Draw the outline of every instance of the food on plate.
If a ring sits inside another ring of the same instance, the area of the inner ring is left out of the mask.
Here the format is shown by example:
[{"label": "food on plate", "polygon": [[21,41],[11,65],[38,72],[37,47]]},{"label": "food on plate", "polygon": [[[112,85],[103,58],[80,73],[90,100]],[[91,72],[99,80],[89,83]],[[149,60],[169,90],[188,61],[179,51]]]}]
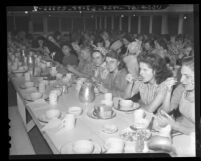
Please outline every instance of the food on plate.
[{"label": "food on plate", "polygon": [[94,149],[94,145],[93,142],[92,142],[88,140],[79,140],[74,143],[73,144],[73,151],[78,154],[87,154],[92,153]]},{"label": "food on plate", "polygon": [[112,133],[116,132],[118,129],[115,125],[109,124],[105,124],[107,125],[104,125],[102,130],[103,132],[111,134]]}]

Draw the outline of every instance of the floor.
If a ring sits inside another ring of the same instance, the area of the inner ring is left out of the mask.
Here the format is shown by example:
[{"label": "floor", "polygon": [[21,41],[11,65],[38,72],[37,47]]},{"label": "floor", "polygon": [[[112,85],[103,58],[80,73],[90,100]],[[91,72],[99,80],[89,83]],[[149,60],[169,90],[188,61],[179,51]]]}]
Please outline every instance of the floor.
[{"label": "floor", "polygon": [[22,121],[16,105],[17,105],[15,92],[12,86],[12,84],[8,83],[8,106],[9,104],[8,111],[8,116],[10,121],[9,124],[10,127],[9,132],[9,136],[11,137],[10,144],[11,145],[9,153],[11,155],[31,155],[35,154],[35,152],[32,146]]},{"label": "floor", "polygon": [[20,115],[18,111],[17,106],[11,106],[8,108],[8,112],[10,121],[9,125],[10,127],[9,132],[10,138],[11,136],[10,145],[11,143],[10,151],[9,155],[31,155],[35,154],[35,152],[32,146],[24,126],[20,117]]}]

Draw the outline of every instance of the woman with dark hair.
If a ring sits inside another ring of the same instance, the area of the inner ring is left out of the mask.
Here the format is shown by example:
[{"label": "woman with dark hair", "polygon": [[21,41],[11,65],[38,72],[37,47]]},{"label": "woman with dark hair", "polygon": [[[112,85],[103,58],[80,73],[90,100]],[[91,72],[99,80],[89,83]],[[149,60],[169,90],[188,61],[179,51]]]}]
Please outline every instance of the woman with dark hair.
[{"label": "woman with dark hair", "polygon": [[123,62],[120,60],[118,54],[114,51],[111,50],[106,56],[106,66],[109,73],[108,72],[107,76],[101,85],[100,84],[98,90],[104,93],[108,93],[106,92],[113,93],[111,94],[115,97],[123,97],[125,92],[125,89],[127,85],[127,82],[125,78],[128,72],[127,71],[125,68],[121,68]]},{"label": "woman with dark hair", "polygon": [[48,41],[44,43],[44,55],[48,56],[49,57],[55,61],[56,62],[60,64],[62,64],[64,54],[63,54],[61,49],[53,43],[50,41]]},{"label": "woman with dark hair", "polygon": [[78,66],[74,67],[71,65],[67,65],[67,69],[71,72],[80,77],[91,78],[93,75],[93,64],[91,60],[92,59],[91,56],[91,48],[85,46],[80,49],[80,54],[78,58],[79,59],[79,63]]},{"label": "woman with dark hair", "polygon": [[92,59],[94,66],[93,71],[94,69],[94,72],[93,79],[98,82],[102,82],[106,77],[108,73],[109,73],[107,69],[105,60],[105,56],[101,51],[97,50],[93,50],[92,53]]},{"label": "woman with dark hair", "polygon": [[[165,99],[163,104],[163,108],[160,110],[158,118],[158,123],[160,127],[164,127],[165,126],[170,125],[173,130],[181,132],[183,140],[182,140],[178,137],[174,137],[172,140],[173,144],[176,149],[177,155],[180,156],[195,156],[196,152],[195,146],[196,142],[195,135],[195,90],[194,69],[194,58],[192,57],[187,57],[183,59],[182,64],[181,73],[182,75],[181,80],[181,84],[177,86],[177,88],[173,91],[173,95],[172,92],[173,88],[172,88],[175,84],[176,83],[174,79],[170,78],[166,83],[166,85],[168,88]],[[170,113],[173,109],[178,109],[181,115],[175,119],[173,118],[169,115],[166,113]]]},{"label": "woman with dark hair", "polygon": [[74,67],[78,65],[78,59],[76,55],[72,53],[72,49],[70,45],[66,44],[63,44],[62,47],[62,51],[64,55],[62,63],[66,68],[67,65],[71,65],[74,66]]},{"label": "woman with dark hair", "polygon": [[192,57],[187,57],[183,59],[181,71],[182,76],[180,82],[181,82],[176,88],[172,95],[172,88],[175,84],[176,83],[174,78],[169,78],[166,82],[166,84],[168,88],[168,90],[166,94],[165,100],[163,104],[163,108],[166,112],[170,113],[173,110],[179,108],[179,110],[182,116],[176,119],[176,123],[174,120],[165,120],[167,124],[168,123],[171,124],[172,128],[176,130],[180,131],[186,134],[188,134],[191,132],[195,131],[195,97],[194,74],[194,58]]},{"label": "woman with dark hair", "polygon": [[139,92],[140,94],[142,107],[146,110],[150,112],[156,112],[158,108],[159,108],[163,101],[167,90],[164,84],[164,83],[167,78],[172,76],[172,75],[171,71],[167,68],[165,60],[158,55],[156,54],[148,54],[150,55],[145,55],[140,57],[139,59],[140,75],[142,79],[143,80],[134,79],[130,76],[126,78],[129,82],[125,93],[125,98],[129,98],[133,96]]},{"label": "woman with dark hair", "polygon": [[154,51],[155,46],[154,41],[149,39],[147,41],[146,39],[143,43],[144,51],[149,54],[152,53],[153,49]]}]

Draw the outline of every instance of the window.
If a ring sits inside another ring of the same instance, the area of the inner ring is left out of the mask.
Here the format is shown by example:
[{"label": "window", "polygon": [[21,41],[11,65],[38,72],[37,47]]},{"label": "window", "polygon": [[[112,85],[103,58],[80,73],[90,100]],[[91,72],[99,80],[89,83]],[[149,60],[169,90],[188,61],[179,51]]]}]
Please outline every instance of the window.
[{"label": "window", "polygon": [[162,19],[162,16],[160,16],[156,15],[158,16],[153,16],[152,25],[152,33],[157,34],[161,34]]},{"label": "window", "polygon": [[7,16],[7,31],[11,31],[14,30],[14,16]]},{"label": "window", "polygon": [[137,33],[138,31],[138,16],[132,16],[131,19],[131,33]]},{"label": "window", "polygon": [[178,34],[178,22],[179,18],[178,20],[178,15],[168,15],[168,32],[171,36],[172,35]]},{"label": "window", "polygon": [[59,31],[59,18],[57,17],[48,17],[48,23],[47,24],[48,28],[48,32],[52,32]]},{"label": "window", "polygon": [[32,17],[33,29],[34,32],[43,32],[43,18],[39,16],[35,17]]},{"label": "window", "polygon": [[123,16],[125,17],[121,17],[122,21],[122,31],[127,32],[128,32],[128,16]]},{"label": "window", "polygon": [[61,31],[71,31],[72,23],[72,18],[61,18]]},{"label": "window", "polygon": [[150,19],[149,18],[151,17],[147,16],[141,16],[141,33],[144,34],[148,34],[149,32],[149,27]]},{"label": "window", "polygon": [[29,28],[29,17],[27,16],[16,16],[15,19],[16,29],[19,31],[23,31],[28,32]]},{"label": "window", "polygon": [[112,20],[111,16],[107,16],[107,31],[111,31],[112,24]]},{"label": "window", "polygon": [[183,34],[192,35],[193,35],[194,31],[193,33],[194,29],[194,22],[193,15],[185,15],[185,18],[183,22]]}]

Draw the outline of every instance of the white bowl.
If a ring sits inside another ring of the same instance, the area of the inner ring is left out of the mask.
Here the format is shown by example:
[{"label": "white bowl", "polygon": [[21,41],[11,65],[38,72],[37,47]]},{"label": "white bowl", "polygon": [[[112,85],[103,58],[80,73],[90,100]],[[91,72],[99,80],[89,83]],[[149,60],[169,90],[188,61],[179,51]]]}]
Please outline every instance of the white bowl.
[{"label": "white bowl", "polygon": [[46,110],[46,114],[45,112],[47,119],[59,118],[58,117],[60,116],[61,112],[60,110],[56,109],[51,109],[47,111]]},{"label": "white bowl", "polygon": [[43,93],[37,92],[33,92],[32,94],[31,92],[31,97],[33,100],[37,100],[37,99],[41,98],[42,94]]},{"label": "white bowl", "polygon": [[79,116],[82,112],[82,108],[80,107],[73,106],[75,107],[71,107],[68,109],[68,113],[73,114],[77,116]]},{"label": "white bowl", "polygon": [[73,151],[78,154],[88,154],[92,153],[94,149],[94,145],[91,141],[87,140],[80,140],[76,141],[73,145]]},{"label": "white bowl", "polygon": [[25,81],[25,86],[28,87],[33,87],[34,86],[34,82],[27,81],[26,83]]},{"label": "white bowl", "polygon": [[120,100],[120,108],[132,108],[133,102],[134,101],[128,100]]}]

